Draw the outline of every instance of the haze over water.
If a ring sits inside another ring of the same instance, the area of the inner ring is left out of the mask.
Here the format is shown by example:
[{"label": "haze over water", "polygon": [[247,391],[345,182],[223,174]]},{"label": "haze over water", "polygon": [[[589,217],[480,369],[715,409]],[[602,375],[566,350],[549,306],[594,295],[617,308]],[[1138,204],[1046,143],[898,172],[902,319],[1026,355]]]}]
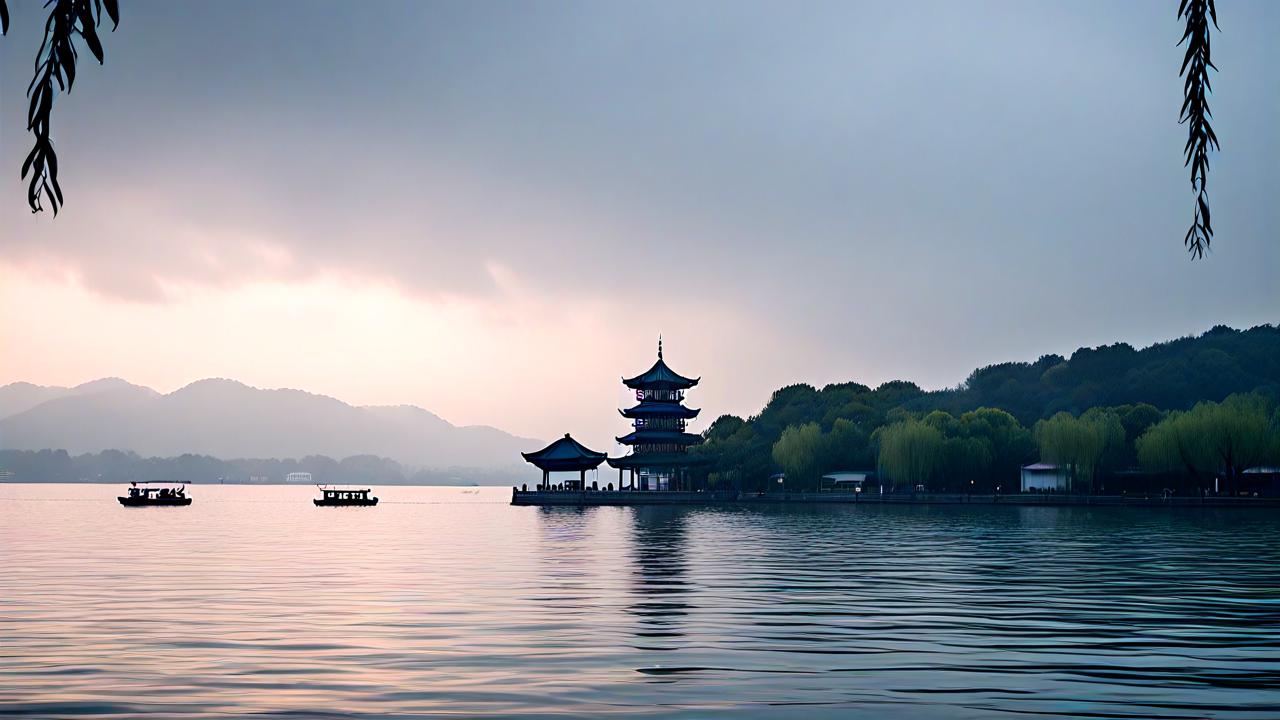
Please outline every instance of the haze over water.
[{"label": "haze over water", "polygon": [[1274,718],[1280,716],[1280,520],[1269,512],[1205,510],[1138,512],[1117,509],[1001,507],[667,508],[542,509],[509,507],[507,489],[386,487],[377,509],[315,509],[310,487],[193,486],[189,508],[125,509],[115,503],[118,487],[98,485],[0,485],[0,713],[72,717],[280,715],[345,718],[458,716],[833,717],[995,717]]}]

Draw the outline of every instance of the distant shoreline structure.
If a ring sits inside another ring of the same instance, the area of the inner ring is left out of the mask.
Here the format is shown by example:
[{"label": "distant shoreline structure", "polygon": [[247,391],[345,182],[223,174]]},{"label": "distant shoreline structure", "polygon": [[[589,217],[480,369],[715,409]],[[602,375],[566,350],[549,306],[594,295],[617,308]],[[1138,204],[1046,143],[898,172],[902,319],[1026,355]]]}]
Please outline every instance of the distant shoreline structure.
[{"label": "distant shoreline structure", "polygon": [[1002,495],[916,494],[860,495],[856,493],[829,493],[712,491],[698,492],[606,491],[566,492],[526,491],[513,487],[511,506],[564,506],[587,507],[625,506],[741,506],[794,505],[818,506],[845,505],[922,505],[1042,507],[1172,508],[1227,508],[1270,509],[1280,508],[1280,498],[1271,497],[1173,496],[1168,497],[1128,495],[1083,495],[1026,493]]}]

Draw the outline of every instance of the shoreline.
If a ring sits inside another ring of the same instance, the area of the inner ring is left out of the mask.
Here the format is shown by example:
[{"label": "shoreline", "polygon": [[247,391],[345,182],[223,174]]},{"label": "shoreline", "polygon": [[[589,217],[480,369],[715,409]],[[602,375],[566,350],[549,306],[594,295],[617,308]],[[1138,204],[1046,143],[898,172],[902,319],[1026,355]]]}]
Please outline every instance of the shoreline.
[{"label": "shoreline", "polygon": [[924,493],[888,495],[874,495],[847,493],[753,492],[721,491],[692,492],[676,491],[525,491],[513,488],[510,504],[514,506],[565,507],[665,505],[703,506],[708,505],[741,506],[777,504],[824,505],[970,505],[1048,507],[1217,508],[1280,508],[1280,498],[1260,497],[1222,497],[1109,495],[1002,494],[998,495]]}]

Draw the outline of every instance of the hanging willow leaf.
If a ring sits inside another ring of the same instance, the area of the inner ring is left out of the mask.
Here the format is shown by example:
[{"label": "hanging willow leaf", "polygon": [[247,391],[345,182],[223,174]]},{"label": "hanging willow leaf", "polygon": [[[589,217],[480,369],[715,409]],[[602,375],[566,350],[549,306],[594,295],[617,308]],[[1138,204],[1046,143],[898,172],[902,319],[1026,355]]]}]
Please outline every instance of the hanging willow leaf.
[{"label": "hanging willow leaf", "polygon": [[1188,138],[1184,148],[1185,160],[1183,165],[1190,169],[1190,180],[1196,198],[1192,225],[1184,237],[1184,246],[1193,257],[1201,259],[1210,247],[1213,234],[1207,197],[1208,152],[1219,149],[1218,139],[1210,124],[1211,113],[1207,101],[1211,88],[1209,70],[1217,70],[1210,58],[1210,30],[1218,28],[1214,0],[1181,0],[1178,11],[1178,19],[1185,19],[1185,31],[1179,43],[1187,46],[1180,72],[1184,78],[1184,101],[1181,108],[1179,122],[1188,126]]},{"label": "hanging willow leaf", "polygon": [[[112,30],[118,25],[118,6],[116,0],[50,0],[44,6],[51,8],[45,24],[45,35],[35,58],[33,78],[27,90],[29,100],[28,129],[33,137],[32,148],[23,162],[21,176],[25,181],[29,176],[28,203],[33,213],[43,211],[45,202],[56,215],[63,202],[63,192],[58,180],[58,163],[51,136],[51,116],[56,93],[69,93],[75,82],[77,54],[74,39],[77,35],[99,63],[103,63],[104,53],[97,29],[105,16],[113,22]],[[7,0],[0,0],[0,34],[7,34],[9,20]]]}]

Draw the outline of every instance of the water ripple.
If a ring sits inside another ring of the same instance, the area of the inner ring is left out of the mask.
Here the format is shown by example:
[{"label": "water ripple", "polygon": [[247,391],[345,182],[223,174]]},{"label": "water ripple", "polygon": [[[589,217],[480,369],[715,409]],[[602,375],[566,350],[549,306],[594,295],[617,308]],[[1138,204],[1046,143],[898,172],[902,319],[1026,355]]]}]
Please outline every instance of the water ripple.
[{"label": "water ripple", "polygon": [[995,507],[511,508],[505,489],[381,488],[378,508],[334,511],[311,506],[309,487],[196,487],[192,507],[144,511],[118,507],[112,487],[3,485],[0,496],[0,715],[75,718],[258,716],[271,718],[490,717],[923,717],[1280,718],[1280,518],[1251,510]]}]

